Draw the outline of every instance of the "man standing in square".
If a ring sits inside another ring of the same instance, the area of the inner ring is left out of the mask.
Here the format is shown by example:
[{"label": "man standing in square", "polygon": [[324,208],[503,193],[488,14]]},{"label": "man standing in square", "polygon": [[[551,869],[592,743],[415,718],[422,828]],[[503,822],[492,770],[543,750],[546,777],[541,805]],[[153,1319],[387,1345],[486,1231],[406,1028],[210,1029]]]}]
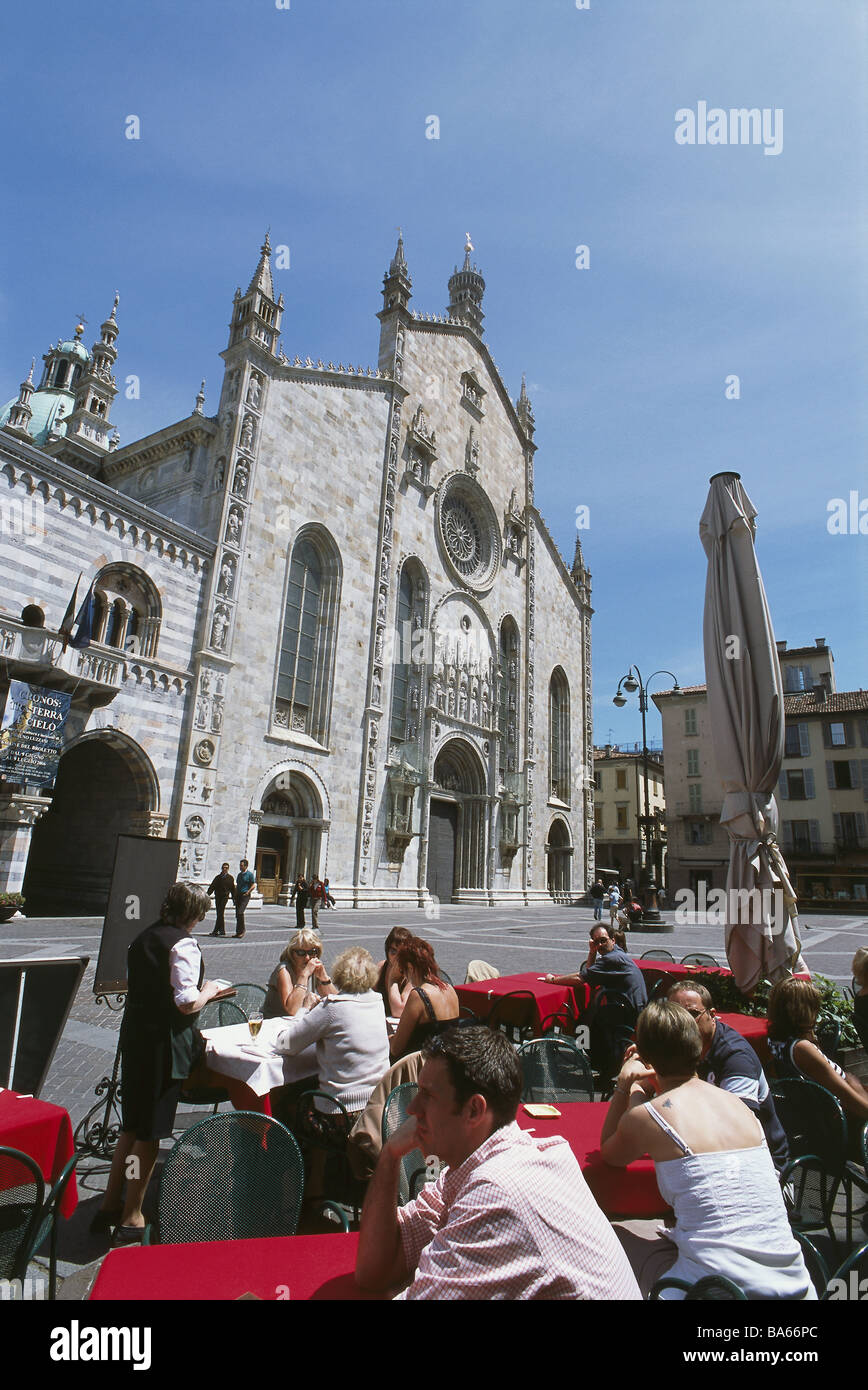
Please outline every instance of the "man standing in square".
[{"label": "man standing in square", "polygon": [[255,876],[249,869],[248,859],[241,859],[239,867],[239,872],[235,881],[235,893],[236,937],[242,939],[246,932],[245,920],[245,910],[249,903],[253,888],[255,884]]}]

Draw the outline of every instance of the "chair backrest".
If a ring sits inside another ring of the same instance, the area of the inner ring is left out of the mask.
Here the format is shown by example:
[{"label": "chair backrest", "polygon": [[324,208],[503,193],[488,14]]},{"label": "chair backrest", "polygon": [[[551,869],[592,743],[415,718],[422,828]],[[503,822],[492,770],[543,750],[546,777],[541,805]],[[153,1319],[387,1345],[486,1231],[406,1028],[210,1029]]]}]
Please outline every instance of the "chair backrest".
[{"label": "chair backrest", "polygon": [[454,982],[447,972],[440,967],[438,967],[439,978],[448,985],[454,988]]},{"label": "chair backrest", "polygon": [[253,1012],[261,1012],[266,996],[267,991],[263,986],[253,983],[244,982],[235,985],[236,993],[233,999],[225,1002],[233,1004],[244,1012],[246,1018]]},{"label": "chair backrest", "polygon": [[647,950],[638,959],[643,960],[648,959],[676,964],[675,957],[668,951],[659,947]]},{"label": "chair backrest", "polygon": [[196,1026],[200,1031],[209,1028],[224,1027],[247,1022],[247,1016],[243,1009],[232,1000],[211,1000],[201,1010],[196,1021]]},{"label": "chair backrest", "polygon": [[160,1181],[158,1216],[161,1243],[172,1243],[253,1238],[295,1234],[302,1201],[304,1177],[302,1155],[292,1135],[280,1122],[257,1113],[240,1111],[215,1114],[190,1127],[174,1145],[165,1162]]},{"label": "chair backrest", "polygon": [[840,1103],[834,1095],[815,1082],[805,1079],[774,1080],[769,1086],[778,1117],[787,1137],[791,1157],[796,1158],[808,1155],[816,1155],[827,1174],[843,1174],[847,1156],[847,1123]]},{"label": "chair backrest", "polygon": [[594,1101],[594,1081],[589,1059],[573,1040],[565,1037],[548,1037],[531,1040],[519,1046],[517,1055],[521,1064],[524,1080],[522,1101],[549,1102]]},{"label": "chair backrest", "polygon": [[684,1293],[684,1301],[747,1301],[747,1295],[735,1284],[725,1276],[711,1275],[703,1278],[692,1285],[681,1279],[675,1277],[665,1276],[657,1280],[650,1290],[649,1300],[658,1300],[665,1289],[678,1289]]},{"label": "chair backrest", "polygon": [[39,1167],[30,1156],[14,1148],[0,1145],[0,1279],[24,1279],[29,1255],[35,1233],[41,1220],[44,1202],[44,1181]]},{"label": "chair backrest", "polygon": [[537,1007],[535,997],[531,991],[520,990],[511,992],[495,1000],[484,1021],[487,1026],[498,1029],[503,1032],[514,1042],[524,1041],[524,1035],[535,1028],[537,1016]]},{"label": "chair backrest", "polygon": [[540,1028],[540,1037],[555,1036],[573,1036],[575,1029],[575,1020],[568,1007],[564,1006],[555,1012],[546,1016],[542,1021]]},{"label": "chair backrest", "polygon": [[[829,1281],[830,1286],[823,1297],[829,1300],[834,1292],[840,1294],[840,1289],[831,1284],[833,1280],[840,1280],[844,1282],[847,1297],[851,1297],[850,1288],[851,1282],[860,1290],[858,1297],[864,1298],[862,1281],[868,1278],[868,1243],[865,1243],[848,1257],[835,1272]],[[854,1270],[856,1274],[856,1279],[851,1281],[850,1276]]]},{"label": "chair backrest", "polygon": [[697,952],[689,953],[682,958],[680,964],[685,965],[694,964],[711,966],[719,969],[719,963],[716,958],[707,953]]},{"label": "chair backrest", "polygon": [[315,1089],[303,1092],[297,1103],[294,1127],[301,1143],[342,1153],[346,1148],[348,1138],[355,1121],[341,1102],[327,1093]]},{"label": "chair backrest", "polygon": [[[403,1083],[392,1090],[386,1101],[382,1119],[382,1135],[384,1144],[409,1116],[409,1107],[418,1090],[416,1083]],[[426,1157],[418,1147],[409,1153],[401,1160],[399,1175],[398,1204],[404,1205],[415,1196],[419,1186],[426,1180]]]},{"label": "chair backrest", "polygon": [[807,1269],[818,1298],[824,1298],[827,1294],[829,1279],[829,1273],[825,1261],[816,1246],[807,1237],[804,1233],[796,1229],[792,1229],[792,1234],[801,1247]]},{"label": "chair backrest", "polygon": [[840,1025],[837,1020],[831,1017],[825,1017],[821,1015],[814,1026],[818,1045],[825,1054],[835,1061],[840,1043]]}]

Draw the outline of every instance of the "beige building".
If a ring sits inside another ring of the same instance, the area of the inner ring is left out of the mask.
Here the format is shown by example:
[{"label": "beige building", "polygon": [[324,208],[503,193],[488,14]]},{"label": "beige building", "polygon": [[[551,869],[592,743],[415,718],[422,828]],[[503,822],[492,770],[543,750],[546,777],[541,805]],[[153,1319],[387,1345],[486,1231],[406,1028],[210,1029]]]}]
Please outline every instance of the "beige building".
[{"label": "beige building", "polygon": [[[868,798],[868,691],[836,692],[833,655],[822,637],[813,646],[788,649],[785,640],[777,643],[785,694],[785,752],[777,792],[781,842],[801,906],[820,910],[832,903],[856,905],[868,898],[868,838],[866,834],[866,802]],[[703,881],[708,892],[725,886],[729,854],[728,836],[719,822],[723,794],[715,765],[705,685],[699,685],[653,695],[663,719],[670,891],[687,888],[700,895]]]},{"label": "beige building", "polygon": [[[612,745],[594,749],[596,869],[613,871],[602,876],[606,879],[616,875],[622,880],[629,877],[637,884],[640,878],[642,830],[645,812],[642,750],[627,751]],[[648,755],[648,802],[651,821],[650,860],[655,884],[664,887],[666,868],[666,838],[663,763],[659,757]]]}]

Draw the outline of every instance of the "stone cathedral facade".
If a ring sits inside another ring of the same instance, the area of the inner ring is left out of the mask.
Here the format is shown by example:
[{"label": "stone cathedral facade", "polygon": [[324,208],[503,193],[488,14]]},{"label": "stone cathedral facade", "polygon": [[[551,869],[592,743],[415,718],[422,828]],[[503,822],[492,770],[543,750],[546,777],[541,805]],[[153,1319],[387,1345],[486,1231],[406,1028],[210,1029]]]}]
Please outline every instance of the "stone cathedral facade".
[{"label": "stone cathedral facade", "polygon": [[[534,505],[534,416],[525,386],[513,403],[482,335],[484,281],[467,248],[451,279],[446,314],[416,313],[402,239],[384,278],[377,366],[354,367],[286,355],[279,344],[284,301],[275,292],[267,237],[249,288],[235,293],[218,414],[206,417],[202,390],[189,417],[123,448],[110,430],[118,331],[116,302],[89,354],[81,333],[49,350],[39,386],[30,375],[0,417],[0,503],[11,522],[40,515],[42,532],[5,524],[0,535],[0,699],[12,678],[72,692],[65,746],[53,790],[0,783],[0,889],[24,886],[28,912],[58,910],[56,882],[63,884],[63,910],[100,910],[119,830],[180,839],[181,875],[207,884],[224,860],[250,859],[264,901],[285,902],[297,873],[328,875],[339,902],[356,906],[445,901],[520,903],[581,894],[593,877],[590,579],[578,542],[571,568],[565,564]],[[65,646],[57,631],[78,573],[94,592],[94,640],[81,651]]]}]

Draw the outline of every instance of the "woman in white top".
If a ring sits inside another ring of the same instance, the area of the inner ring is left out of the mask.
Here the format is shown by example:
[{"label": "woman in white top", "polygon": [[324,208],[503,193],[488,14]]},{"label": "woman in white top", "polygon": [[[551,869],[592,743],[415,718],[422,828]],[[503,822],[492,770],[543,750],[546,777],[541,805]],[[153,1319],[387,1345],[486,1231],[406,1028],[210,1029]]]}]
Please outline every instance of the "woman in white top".
[{"label": "woman in white top", "polygon": [[281,954],[278,965],[269,977],[267,993],[263,1005],[263,1018],[287,1016],[293,1017],[301,1011],[312,1009],[320,997],[337,993],[322,960],[322,940],[318,933],[305,927],[295,933]]},{"label": "woman in white top", "polygon": [[278,1035],[275,1045],[278,1052],[295,1055],[315,1041],[317,1050],[318,1088],[341,1103],[354,1121],[366,1106],[372,1092],[390,1065],[389,1046],[383,998],[374,989],[377,979],[377,968],[370,954],[361,947],[351,947],[340,955],[332,967],[331,979],[338,992],[322,999],[313,1009],[296,1017],[288,1027]]},{"label": "woman in white top", "polygon": [[[635,1047],[621,1068],[602,1134],[601,1155],[608,1163],[623,1167],[646,1153],[654,1160],[660,1194],[675,1211],[676,1225],[665,1233],[672,1245],[670,1268],[661,1264],[656,1271],[692,1284],[711,1274],[723,1275],[738,1285],[749,1298],[811,1299],[816,1297],[800,1249],[791,1231],[779,1184],[759,1121],[738,1097],[698,1079],[696,1071],[703,1045],[696,1022],[687,1010],[667,1000],[649,1004],[638,1017]],[[680,1297],[676,1290],[665,1296]]]}]

